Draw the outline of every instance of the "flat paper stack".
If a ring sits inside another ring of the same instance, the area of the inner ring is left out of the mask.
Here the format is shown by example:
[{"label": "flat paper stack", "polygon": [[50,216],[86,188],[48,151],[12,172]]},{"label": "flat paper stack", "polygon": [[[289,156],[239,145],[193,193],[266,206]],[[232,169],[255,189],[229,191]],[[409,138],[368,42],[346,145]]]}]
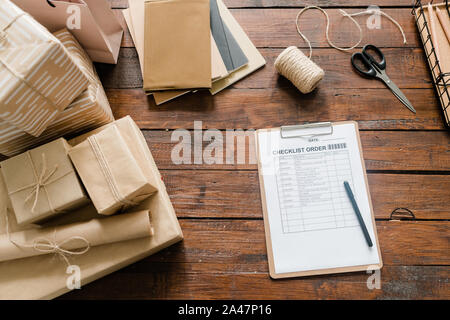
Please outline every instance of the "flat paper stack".
[{"label": "flat paper stack", "polygon": [[135,44],[139,57],[145,90],[147,94],[152,94],[157,105],[161,104],[192,91],[206,88],[214,95],[232,84],[265,65],[265,60],[247,36],[221,0],[129,0],[129,8],[122,11]]}]

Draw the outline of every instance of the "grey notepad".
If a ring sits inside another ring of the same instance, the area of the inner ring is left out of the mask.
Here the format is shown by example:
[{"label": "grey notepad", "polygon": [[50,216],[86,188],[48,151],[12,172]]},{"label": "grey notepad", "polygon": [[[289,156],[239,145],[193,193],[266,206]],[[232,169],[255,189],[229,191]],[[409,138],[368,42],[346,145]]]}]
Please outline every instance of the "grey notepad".
[{"label": "grey notepad", "polygon": [[210,18],[211,30],[215,41],[218,47],[220,53],[228,72],[232,72],[248,64],[248,59],[242,50],[234,37],[226,25],[221,18],[217,3],[217,0],[210,0]]}]

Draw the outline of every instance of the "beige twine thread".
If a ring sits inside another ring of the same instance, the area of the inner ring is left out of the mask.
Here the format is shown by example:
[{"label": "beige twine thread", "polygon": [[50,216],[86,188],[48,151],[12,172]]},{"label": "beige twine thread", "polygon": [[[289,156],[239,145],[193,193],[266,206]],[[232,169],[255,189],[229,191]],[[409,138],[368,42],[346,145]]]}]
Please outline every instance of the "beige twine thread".
[{"label": "beige twine thread", "polygon": [[[8,214],[6,211],[6,233],[8,238],[11,243],[19,247],[26,248],[31,248],[35,250],[44,254],[49,254],[54,253],[61,257],[69,267],[70,266],[70,262],[67,256],[82,255],[86,253],[90,250],[91,246],[89,242],[86,238],[80,236],[76,236],[70,237],[60,242],[56,242],[56,227],[54,233],[53,240],[45,238],[37,238],[30,244],[21,244],[11,239],[11,234],[9,230],[9,221]],[[64,249],[64,246],[72,241],[79,241],[84,242],[85,246],[75,250]]]},{"label": "beige twine thread", "polygon": [[277,71],[292,82],[302,93],[307,94],[314,90],[318,85],[324,76],[324,71],[310,59],[312,55],[312,48],[311,43],[301,31],[299,24],[299,19],[304,12],[310,9],[316,9],[322,12],[325,16],[327,21],[326,28],[326,38],[329,45],[338,50],[346,52],[355,48],[361,43],[363,35],[361,27],[353,17],[354,16],[366,14],[380,14],[386,17],[394,23],[398,27],[402,34],[404,42],[406,44],[406,38],[402,28],[396,20],[380,10],[370,9],[365,11],[351,14],[346,13],[344,10],[340,10],[342,15],[349,18],[357,27],[359,31],[359,41],[354,45],[350,47],[344,48],[335,45],[329,38],[330,20],[326,11],[319,7],[315,6],[308,6],[299,11],[296,17],[296,28],[298,33],[308,45],[309,49],[309,58],[295,46],[291,46],[285,49],[277,58],[274,63]]},{"label": "beige twine thread", "polygon": [[26,152],[27,156],[31,165],[36,181],[36,182],[18,189],[12,192],[9,192],[9,196],[14,194],[31,188],[32,189],[30,193],[25,200],[27,204],[34,196],[33,206],[32,204],[31,212],[34,213],[36,208],[40,193],[41,188],[45,193],[50,209],[52,213],[61,212],[54,209],[49,195],[46,187],[56,181],[72,173],[73,171],[69,171],[62,175],[52,180],[50,180],[58,170],[58,165],[56,164],[53,169],[47,173],[47,163],[45,153],[41,154],[42,158],[42,168],[40,174],[37,172],[36,167],[30,154],[30,152]]},{"label": "beige twine thread", "polygon": [[123,197],[118,187],[117,188],[117,183],[115,179],[111,169],[105,156],[101,149],[100,145],[97,140],[95,135],[87,139],[96,158],[106,181],[114,198],[125,208],[139,204]]}]

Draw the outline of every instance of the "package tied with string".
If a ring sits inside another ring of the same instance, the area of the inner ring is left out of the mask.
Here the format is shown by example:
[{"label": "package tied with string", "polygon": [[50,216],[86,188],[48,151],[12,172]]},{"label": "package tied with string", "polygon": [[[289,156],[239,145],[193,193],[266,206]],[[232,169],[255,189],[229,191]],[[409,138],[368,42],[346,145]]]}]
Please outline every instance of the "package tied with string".
[{"label": "package tied with string", "polygon": [[114,124],[99,132],[89,137],[83,142],[75,146],[69,151],[69,155],[93,203],[99,214],[106,215],[111,215],[115,213],[138,205],[144,200],[157,191],[157,189],[144,174],[144,170],[142,162],[136,160],[141,158],[142,154],[133,146],[135,133],[124,129],[118,125]]},{"label": "package tied with string", "polygon": [[33,136],[40,136],[44,131],[72,101],[86,89],[89,83],[88,79],[73,60],[69,53],[58,39],[26,13],[9,1],[3,0],[0,7],[0,118],[12,126]]},{"label": "package tied with string", "polygon": [[4,161],[0,163],[2,172],[18,225],[25,225],[40,222],[73,209],[80,207],[88,203],[88,198],[71,162],[68,155],[70,147],[65,139],[61,138],[54,141]]}]

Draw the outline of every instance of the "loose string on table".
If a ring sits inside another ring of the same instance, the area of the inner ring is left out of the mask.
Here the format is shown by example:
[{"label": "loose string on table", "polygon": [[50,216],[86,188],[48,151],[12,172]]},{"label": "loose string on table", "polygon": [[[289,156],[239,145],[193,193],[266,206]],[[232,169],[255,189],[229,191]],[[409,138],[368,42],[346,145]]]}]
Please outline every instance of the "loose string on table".
[{"label": "loose string on table", "polygon": [[309,55],[308,57],[300,50],[295,46],[291,46],[285,49],[277,58],[274,64],[277,71],[292,82],[301,92],[305,94],[314,90],[323,78],[325,73],[320,67],[311,60],[312,52],[312,45],[308,38],[302,33],[299,22],[300,18],[305,11],[312,9],[316,9],[322,12],[326,18],[326,38],[329,45],[334,48],[341,51],[347,52],[359,46],[362,41],[363,35],[362,29],[358,22],[352,17],[367,14],[379,14],[384,16],[394,23],[399,29],[402,34],[404,43],[406,43],[406,38],[403,29],[397,21],[387,14],[380,10],[370,9],[360,12],[349,14],[343,10],[339,10],[342,15],[348,18],[355,24],[359,31],[359,40],[353,45],[349,47],[340,47],[336,45],[331,41],[329,36],[330,26],[330,19],[328,13],[318,6],[308,6],[299,11],[295,21],[297,32],[304,40],[308,44],[309,50]]},{"label": "loose string on table", "polygon": [[403,38],[403,43],[406,44],[407,42],[403,29],[399,23],[396,20],[386,13],[380,10],[376,9],[369,9],[360,12],[349,14],[345,11],[341,9],[338,10],[344,17],[348,17],[357,27],[359,31],[359,39],[357,43],[352,46],[348,47],[340,47],[336,45],[331,41],[329,37],[330,23],[330,19],[328,14],[325,10],[320,7],[316,6],[308,6],[299,11],[296,17],[296,26],[298,34],[301,36],[308,45],[309,49],[309,59],[312,55],[312,48],[311,43],[306,36],[302,33],[300,29],[299,20],[302,14],[306,11],[310,9],[316,9],[322,12],[325,16],[327,21],[326,30],[326,38],[329,45],[334,48],[341,51],[349,51],[357,47],[361,43],[363,36],[363,32],[361,27],[357,21],[352,17],[362,15],[374,15],[379,14],[387,18],[397,26],[401,33]]}]

